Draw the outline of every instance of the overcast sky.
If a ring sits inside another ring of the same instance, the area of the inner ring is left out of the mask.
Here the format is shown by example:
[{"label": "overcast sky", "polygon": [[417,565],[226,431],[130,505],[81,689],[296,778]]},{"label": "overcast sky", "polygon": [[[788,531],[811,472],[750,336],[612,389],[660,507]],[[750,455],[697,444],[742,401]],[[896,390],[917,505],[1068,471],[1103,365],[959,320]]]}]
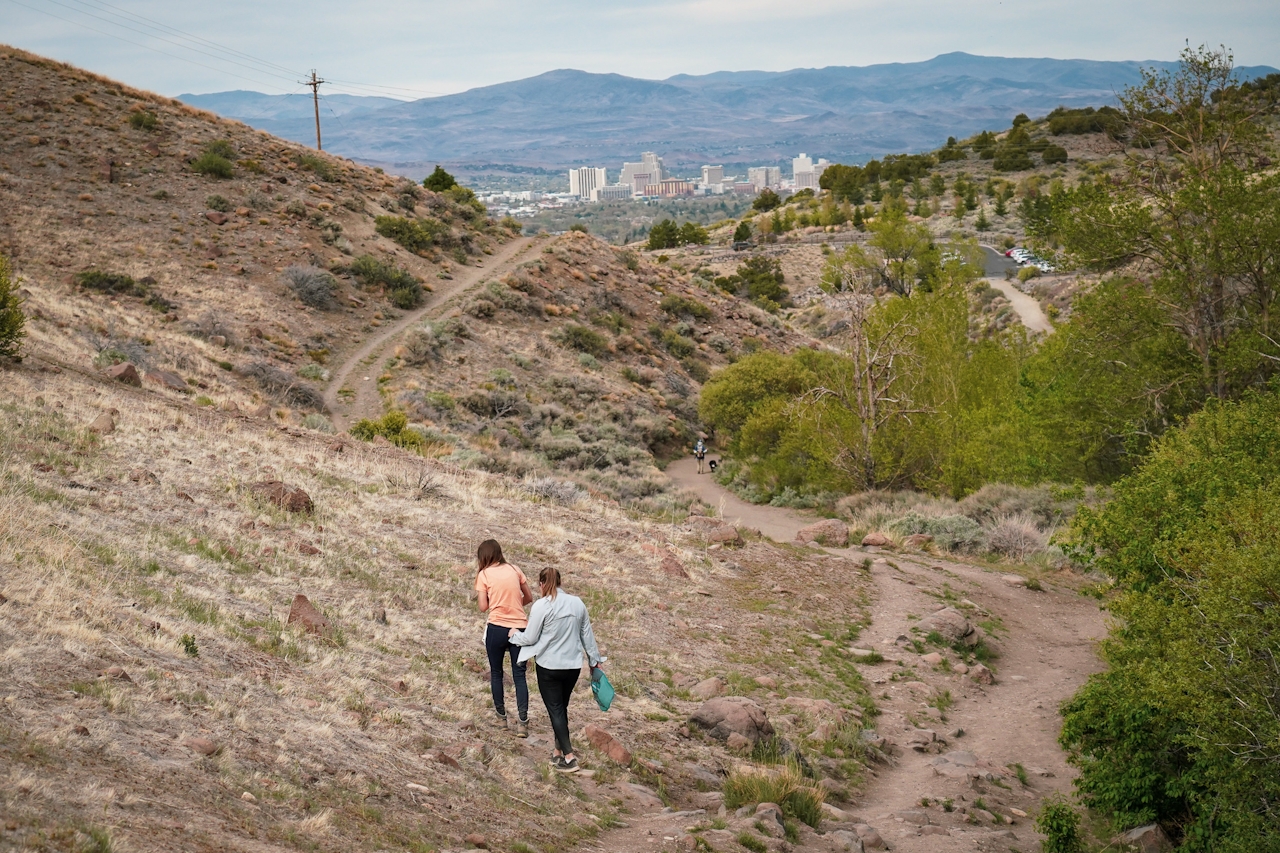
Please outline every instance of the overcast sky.
[{"label": "overcast sky", "polygon": [[369,94],[348,84],[356,83],[406,97],[446,94],[566,67],[658,79],[681,73],[910,62],[957,50],[986,55],[1123,60],[1175,59],[1185,43],[1229,46],[1239,64],[1280,66],[1280,2],[1276,0],[811,0],[464,0],[204,0],[0,0],[0,41],[75,64],[164,95],[246,89],[275,93],[301,90],[295,80],[312,67],[336,83],[325,90]]}]

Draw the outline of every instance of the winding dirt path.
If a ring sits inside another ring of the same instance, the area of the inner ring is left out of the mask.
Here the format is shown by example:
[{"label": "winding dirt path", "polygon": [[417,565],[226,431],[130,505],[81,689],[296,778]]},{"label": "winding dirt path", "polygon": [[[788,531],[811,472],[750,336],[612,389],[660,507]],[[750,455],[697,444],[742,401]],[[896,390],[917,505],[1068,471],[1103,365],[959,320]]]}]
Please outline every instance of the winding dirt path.
[{"label": "winding dirt path", "polygon": [[[1101,663],[1094,650],[1106,632],[1106,620],[1096,601],[1083,596],[1052,575],[1041,579],[1043,590],[1030,590],[1012,568],[986,568],[919,552],[902,553],[855,547],[832,552],[869,561],[874,589],[870,623],[851,647],[874,650],[884,659],[858,666],[881,713],[871,722],[891,759],[870,765],[861,793],[826,816],[820,834],[806,833],[794,849],[824,853],[851,849],[838,833],[869,823],[896,853],[941,853],[958,850],[1004,851],[1038,843],[1031,821],[1043,796],[1069,789],[1073,773],[1056,741],[1061,724],[1057,709]],[[631,803],[627,823],[581,847],[622,853],[678,853],[691,847],[683,841],[690,826],[716,815],[667,809],[654,801]],[[739,524],[756,527],[776,540],[789,541],[808,518],[784,509],[746,504],[719,486],[709,474],[698,475],[694,459],[681,459],[668,466],[667,475]],[[996,656],[988,662],[992,677],[968,669],[957,652],[926,643],[922,620],[948,606],[985,632]],[[803,559],[795,568],[797,578],[804,577]],[[936,651],[944,662],[925,656]]]},{"label": "winding dirt path", "polygon": [[1010,282],[1000,279],[988,278],[986,283],[999,291],[1007,298],[1025,326],[1033,332],[1052,333],[1053,327],[1037,300],[1014,287]]},{"label": "winding dirt path", "polygon": [[[351,423],[361,418],[376,418],[382,414],[382,406],[377,381],[380,370],[379,361],[390,343],[413,325],[442,306],[451,298],[484,280],[501,274],[505,268],[512,266],[529,250],[535,238],[521,238],[513,239],[492,256],[486,258],[483,266],[462,268],[452,281],[439,281],[432,292],[427,295],[423,306],[405,315],[391,325],[377,332],[352,353],[334,370],[324,393],[324,399],[336,428],[341,432],[346,430]],[[341,394],[345,386],[351,393]]]}]

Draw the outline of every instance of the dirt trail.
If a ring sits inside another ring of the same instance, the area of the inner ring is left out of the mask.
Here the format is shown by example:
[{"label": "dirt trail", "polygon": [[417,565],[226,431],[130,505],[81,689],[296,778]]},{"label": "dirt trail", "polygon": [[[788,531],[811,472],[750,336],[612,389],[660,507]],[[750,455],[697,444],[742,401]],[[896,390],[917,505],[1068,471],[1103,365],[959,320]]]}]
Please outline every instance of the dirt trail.
[{"label": "dirt trail", "polygon": [[1009,282],[1001,279],[988,278],[986,283],[999,291],[1007,298],[1025,326],[1033,332],[1053,332],[1053,327],[1037,300],[1019,290]]},{"label": "dirt trail", "polygon": [[697,474],[697,460],[690,457],[676,460],[668,465],[665,472],[674,483],[692,492],[709,505],[719,510],[719,515],[736,526],[756,529],[766,536],[778,542],[792,542],[797,530],[815,520],[790,510],[775,507],[754,505],[743,500],[718,484],[710,473]]},{"label": "dirt trail", "polygon": [[[908,554],[855,547],[835,552],[870,561],[875,590],[870,622],[854,646],[878,652],[885,660],[859,667],[881,712],[873,723],[891,759],[873,765],[859,795],[826,815],[819,835],[804,830],[795,849],[842,852],[856,824],[872,825],[895,853],[940,853],[962,849],[995,851],[1036,849],[1038,837],[1030,824],[1039,800],[1051,792],[1068,790],[1073,773],[1056,741],[1060,725],[1057,708],[1100,664],[1094,649],[1107,630],[1098,603],[1048,579],[1042,591],[1029,590],[1018,576],[915,552]],[[623,824],[582,847],[619,853],[689,850],[688,831],[717,817],[715,811],[665,809],[656,799],[644,800],[643,792]],[[783,509],[746,504],[717,485],[709,474],[697,475],[694,460],[677,460],[666,470],[669,476],[733,519],[787,542],[807,519]],[[926,644],[921,620],[948,606],[989,635],[988,643],[998,655],[989,661],[993,684],[963,663],[956,651]],[[940,651],[945,663],[930,663],[924,654]],[[708,830],[703,838],[715,836],[729,834]]]},{"label": "dirt trail", "polygon": [[[382,408],[376,377],[382,371],[378,362],[387,345],[409,328],[453,297],[485,279],[500,275],[504,268],[512,265],[533,244],[533,238],[517,238],[486,259],[483,267],[468,267],[461,269],[453,280],[434,283],[435,290],[426,295],[425,305],[405,315],[391,325],[377,332],[336,367],[325,390],[324,399],[336,428],[343,432],[353,421],[363,418],[380,416]],[[344,399],[339,392],[347,385],[355,394]]]}]

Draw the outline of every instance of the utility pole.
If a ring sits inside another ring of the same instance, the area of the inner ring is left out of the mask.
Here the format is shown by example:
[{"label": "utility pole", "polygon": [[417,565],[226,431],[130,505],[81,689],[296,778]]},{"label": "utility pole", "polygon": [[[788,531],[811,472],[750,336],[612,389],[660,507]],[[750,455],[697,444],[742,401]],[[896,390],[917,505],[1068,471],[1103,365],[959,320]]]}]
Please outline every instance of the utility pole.
[{"label": "utility pole", "polygon": [[304,85],[311,87],[313,91],[313,101],[315,113],[316,137],[316,144],[317,150],[322,150],[321,138],[320,117],[318,103],[318,86],[327,82],[318,78],[315,70],[313,68],[310,80],[299,81]]}]

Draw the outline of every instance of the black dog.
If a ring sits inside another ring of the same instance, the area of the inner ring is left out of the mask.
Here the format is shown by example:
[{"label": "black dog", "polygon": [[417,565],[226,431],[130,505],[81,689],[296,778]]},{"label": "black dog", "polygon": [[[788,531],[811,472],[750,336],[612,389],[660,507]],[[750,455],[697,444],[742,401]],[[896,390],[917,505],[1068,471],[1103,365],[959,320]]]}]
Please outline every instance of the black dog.
[{"label": "black dog", "polygon": [[709,460],[708,465],[711,472],[714,473],[718,466],[718,462],[715,459]]}]

